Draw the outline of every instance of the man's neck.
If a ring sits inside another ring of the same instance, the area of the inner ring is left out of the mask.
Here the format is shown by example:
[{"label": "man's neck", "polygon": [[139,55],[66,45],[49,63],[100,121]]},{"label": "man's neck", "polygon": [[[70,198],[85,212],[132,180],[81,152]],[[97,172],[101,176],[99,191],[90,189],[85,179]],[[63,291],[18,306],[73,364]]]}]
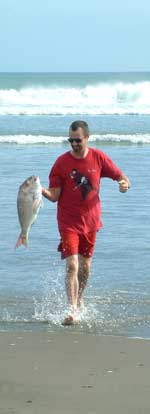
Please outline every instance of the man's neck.
[{"label": "man's neck", "polygon": [[89,149],[87,147],[83,152],[77,153],[72,150],[71,153],[72,154],[74,158],[82,159],[86,157],[88,153]]}]

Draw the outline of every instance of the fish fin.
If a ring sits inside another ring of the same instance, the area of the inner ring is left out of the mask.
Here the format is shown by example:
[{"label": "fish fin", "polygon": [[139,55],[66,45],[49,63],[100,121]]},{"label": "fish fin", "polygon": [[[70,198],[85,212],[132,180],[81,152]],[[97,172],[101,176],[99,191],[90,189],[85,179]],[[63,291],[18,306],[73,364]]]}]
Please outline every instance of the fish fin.
[{"label": "fish fin", "polygon": [[23,244],[27,249],[28,246],[28,240],[27,235],[23,236],[25,235],[22,235],[22,232],[19,236],[19,237],[16,243],[15,248],[16,249]]}]

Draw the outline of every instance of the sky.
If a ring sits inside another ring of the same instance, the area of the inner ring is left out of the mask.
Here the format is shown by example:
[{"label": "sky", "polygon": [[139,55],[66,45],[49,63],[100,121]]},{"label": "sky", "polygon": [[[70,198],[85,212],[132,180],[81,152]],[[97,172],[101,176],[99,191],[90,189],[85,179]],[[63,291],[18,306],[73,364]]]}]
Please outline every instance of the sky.
[{"label": "sky", "polygon": [[70,72],[141,71],[150,71],[150,66],[149,39],[150,39],[150,0],[144,0],[44,0],[0,0],[0,72]]}]

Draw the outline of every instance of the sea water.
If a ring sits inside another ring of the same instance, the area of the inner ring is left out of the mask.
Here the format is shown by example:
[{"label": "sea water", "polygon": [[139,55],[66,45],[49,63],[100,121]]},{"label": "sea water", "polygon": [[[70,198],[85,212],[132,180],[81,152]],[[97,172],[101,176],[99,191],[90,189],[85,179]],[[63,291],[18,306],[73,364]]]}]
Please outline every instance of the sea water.
[{"label": "sea water", "polygon": [[14,248],[20,229],[18,221],[16,202],[19,185],[31,174],[39,174],[42,185],[47,187],[49,172],[56,158],[70,148],[67,142],[69,124],[76,119],[82,119],[88,122],[91,132],[89,146],[100,149],[108,154],[113,160],[131,180],[132,188],[125,194],[119,193],[117,183],[107,179],[102,179],[101,190],[103,228],[98,234],[92,264],[91,273],[85,295],[85,310],[80,313],[80,324],[72,330],[80,333],[105,334],[150,338],[150,246],[149,242],[150,226],[149,215],[150,193],[149,189],[150,173],[150,103],[149,99],[150,87],[150,73],[119,74],[115,73],[95,74],[90,73],[22,74],[0,74],[0,170],[1,174],[0,187],[1,191],[0,228],[0,330],[42,330],[55,331],[64,329],[61,324],[68,307],[65,290],[65,261],[61,261],[57,248],[59,241],[56,216],[57,205],[44,199],[44,207],[41,209],[36,222],[29,233],[29,248],[20,247],[16,252]]}]

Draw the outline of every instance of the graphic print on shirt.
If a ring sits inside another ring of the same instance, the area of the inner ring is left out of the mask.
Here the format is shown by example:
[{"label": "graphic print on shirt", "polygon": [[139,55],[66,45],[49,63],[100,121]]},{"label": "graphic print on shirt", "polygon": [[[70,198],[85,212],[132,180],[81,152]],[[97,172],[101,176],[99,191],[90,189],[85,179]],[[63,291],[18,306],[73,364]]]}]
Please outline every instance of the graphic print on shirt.
[{"label": "graphic print on shirt", "polygon": [[84,176],[79,172],[75,169],[73,169],[69,175],[70,178],[74,180],[76,184],[74,188],[73,189],[74,191],[80,187],[81,188],[81,192],[83,199],[85,199],[88,193],[92,190],[94,190],[94,189],[89,179],[85,176]]}]

